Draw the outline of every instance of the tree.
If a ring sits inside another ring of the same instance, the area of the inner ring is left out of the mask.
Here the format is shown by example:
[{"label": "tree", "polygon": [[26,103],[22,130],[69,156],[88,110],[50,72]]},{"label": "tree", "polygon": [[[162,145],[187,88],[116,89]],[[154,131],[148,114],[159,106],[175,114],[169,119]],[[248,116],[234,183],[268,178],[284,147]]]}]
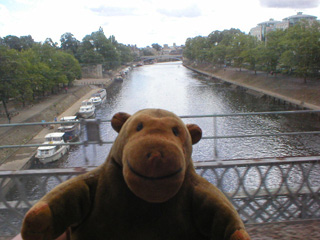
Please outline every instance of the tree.
[{"label": "tree", "polygon": [[27,35],[29,36],[21,36],[20,39],[22,49],[25,50],[32,48],[35,42],[34,41],[31,35]]},{"label": "tree", "polygon": [[53,93],[61,87],[72,82],[76,78],[80,78],[81,76],[80,66],[78,62],[72,55],[62,51],[50,45],[43,43],[45,44],[40,44],[34,47],[34,50],[38,56],[42,64],[39,66],[43,72],[43,76],[45,80],[42,84],[41,88],[45,90],[49,90]]},{"label": "tree", "polygon": [[118,45],[117,49],[120,55],[120,58],[121,64],[125,64],[133,61],[134,57],[130,47],[122,44],[118,44]]},{"label": "tree", "polygon": [[28,69],[30,69],[31,65],[29,61],[20,54],[19,58],[15,61],[17,61],[17,68],[20,70],[16,72],[14,81],[13,82],[13,86],[15,89],[17,93],[14,97],[17,101],[21,102],[23,107],[25,107],[27,101],[31,100],[33,91],[32,90],[31,80],[28,73]]},{"label": "tree", "polygon": [[184,52],[184,56],[190,60],[204,62],[210,62],[221,65],[227,61],[231,61],[232,58],[238,66],[242,65],[243,59],[240,55],[243,44],[238,44],[243,40],[239,41],[239,36],[245,36],[239,29],[229,29],[231,30],[217,31],[213,32],[207,37],[198,36],[194,38],[188,38],[185,45]]},{"label": "tree", "polygon": [[243,57],[244,61],[244,62],[249,64],[249,68],[250,70],[254,70],[256,75],[257,68],[256,70],[256,68],[257,62],[258,64],[259,54],[259,50],[258,46],[262,44],[262,43],[258,41],[255,37],[246,35],[247,37],[246,42],[246,46],[241,53],[240,56]]},{"label": "tree", "polygon": [[[58,72],[62,75],[61,79],[63,79],[62,83],[65,84],[71,85],[72,82],[76,79],[80,79],[81,77],[81,69],[79,64],[77,60],[70,54],[64,52],[58,51],[55,54],[58,62],[60,62]],[[65,76],[67,80],[67,82],[64,81],[64,77],[62,76]]]},{"label": "tree", "polygon": [[14,49],[20,51],[21,51],[22,47],[21,41],[19,37],[11,35],[7,35],[9,36],[4,37],[3,41],[4,45],[10,48],[10,49]]},{"label": "tree", "polygon": [[208,35],[208,40],[212,46],[215,46],[219,44],[223,39],[224,34],[220,31],[217,30],[213,32]]},{"label": "tree", "polygon": [[193,40],[192,38],[188,38],[186,41],[185,46],[183,53],[184,57],[190,60],[195,60],[195,55],[193,53]]},{"label": "tree", "polygon": [[319,62],[320,58],[320,41],[319,43],[320,35],[319,29],[320,25],[317,21],[311,24],[308,22],[300,22],[300,23],[288,29],[287,33],[284,37],[285,46],[285,50],[281,57],[280,62],[283,66],[285,68],[291,72],[293,70],[299,76],[304,78],[305,84],[308,77],[314,75],[318,75],[320,68]]},{"label": "tree", "polygon": [[[80,52],[86,56],[80,58],[80,62],[85,63],[98,63],[103,64],[106,68],[110,69],[117,68],[121,62],[120,58],[120,54],[117,50],[116,47],[118,43],[112,35],[108,40],[104,33],[102,28],[100,26],[99,31],[91,33],[91,35],[87,35],[84,37]],[[97,58],[97,60],[94,59]]]},{"label": "tree", "polygon": [[[0,82],[1,80],[0,89],[0,98],[4,107],[9,124],[11,118],[6,105],[9,99],[13,97],[17,98],[22,97],[23,100],[27,96],[23,94],[29,94],[28,78],[26,76],[26,63],[19,53],[16,49],[9,49],[2,46],[0,49]],[[21,90],[25,88],[26,93],[23,93]]]},{"label": "tree", "polygon": [[145,48],[142,48],[142,55],[145,56],[154,56],[155,55],[151,48],[149,46]]},{"label": "tree", "polygon": [[197,37],[190,39],[192,38],[188,38],[186,42],[184,54],[185,57],[191,60],[196,60],[201,62],[210,60],[210,53],[209,53],[211,46],[206,37],[198,36]]},{"label": "tree", "polygon": [[104,66],[109,69],[114,69],[120,66],[121,63],[120,58],[120,54],[113,45],[109,42],[105,42],[101,48],[101,54],[104,58]]},{"label": "tree", "polygon": [[161,51],[162,47],[157,43],[154,43],[151,45],[152,47],[153,48],[158,52]]},{"label": "tree", "polygon": [[280,58],[285,49],[284,48],[284,37],[286,33],[285,31],[278,29],[280,30],[273,31],[267,34],[266,38],[266,42],[264,47],[259,47],[259,52],[260,56],[259,59],[259,63],[262,67],[263,66],[262,70],[266,71],[268,75],[270,72],[276,74],[278,69],[279,65]]},{"label": "tree", "polygon": [[37,95],[38,96],[43,95],[46,90],[46,81],[48,81],[46,77],[48,75],[49,69],[48,65],[46,63],[42,62],[40,57],[34,49],[28,49],[22,53],[24,58],[26,58],[30,64],[29,65],[27,71],[29,80],[30,80],[32,92],[32,96],[33,100],[35,100]]},{"label": "tree", "polygon": [[49,47],[57,48],[58,44],[57,42],[52,42],[54,41],[50,38],[46,38],[46,41],[45,39],[44,44],[51,46]]},{"label": "tree", "polygon": [[77,58],[80,63],[89,64],[101,64],[104,60],[103,56],[95,50],[92,37],[90,35],[86,35],[83,39],[78,50]]},{"label": "tree", "polygon": [[243,33],[236,33],[234,37],[229,46],[228,47],[227,56],[231,59],[233,60],[235,66],[240,68],[240,72],[243,65],[243,64],[245,60],[245,56],[244,52],[248,50],[249,46],[249,44],[250,36],[246,35]]},{"label": "tree", "polygon": [[221,67],[221,65],[226,63],[227,49],[227,47],[221,44],[215,46],[210,49],[210,58],[213,64],[219,64]]},{"label": "tree", "polygon": [[74,55],[75,56],[79,47],[80,43],[81,42],[77,40],[72,33],[67,32],[67,33],[62,34],[60,39],[61,45],[61,49],[62,49],[67,52]]},{"label": "tree", "polygon": [[224,46],[229,46],[233,44],[234,40],[234,39],[237,35],[241,35],[245,34],[238,29],[231,28],[230,30],[225,30],[221,32],[222,37],[221,44],[226,45]]}]

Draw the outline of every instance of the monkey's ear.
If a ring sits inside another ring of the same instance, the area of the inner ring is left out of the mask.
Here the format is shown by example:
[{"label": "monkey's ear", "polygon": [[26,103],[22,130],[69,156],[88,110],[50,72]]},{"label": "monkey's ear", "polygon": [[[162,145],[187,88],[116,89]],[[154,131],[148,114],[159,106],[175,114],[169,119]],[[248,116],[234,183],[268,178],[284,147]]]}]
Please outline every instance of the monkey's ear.
[{"label": "monkey's ear", "polygon": [[197,143],[201,140],[202,136],[202,131],[200,127],[198,125],[194,124],[187,124],[186,126],[189,131],[190,134],[192,139],[192,144],[196,144]]},{"label": "monkey's ear", "polygon": [[117,132],[119,133],[123,125],[131,115],[127,113],[123,112],[119,112],[117,113],[113,116],[113,117],[111,121],[112,128]]}]

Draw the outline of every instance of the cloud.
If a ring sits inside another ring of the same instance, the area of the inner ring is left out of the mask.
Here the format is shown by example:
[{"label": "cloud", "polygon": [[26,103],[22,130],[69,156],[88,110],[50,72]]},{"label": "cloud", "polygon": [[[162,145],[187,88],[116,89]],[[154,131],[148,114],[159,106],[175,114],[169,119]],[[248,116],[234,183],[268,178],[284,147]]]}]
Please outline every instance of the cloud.
[{"label": "cloud", "polygon": [[32,5],[34,1],[30,0],[16,0],[14,1],[20,4]]},{"label": "cloud", "polygon": [[10,12],[9,11],[5,6],[0,4],[0,26],[4,25],[3,26],[7,23],[6,20],[7,22],[9,18],[11,20]]},{"label": "cloud", "polygon": [[274,8],[285,8],[300,9],[315,8],[319,6],[319,0],[260,0],[260,2],[263,7]]},{"label": "cloud", "polygon": [[198,17],[202,15],[201,11],[195,4],[194,6],[190,6],[186,8],[182,9],[158,9],[157,12],[159,12],[159,13],[169,17],[175,17],[179,18],[183,17],[192,18]]},{"label": "cloud", "polygon": [[130,8],[114,7],[110,7],[102,6],[98,8],[91,8],[90,10],[94,12],[99,14],[101,16],[107,16],[105,17],[114,16],[132,16],[136,15],[135,12],[136,9],[134,8]]}]

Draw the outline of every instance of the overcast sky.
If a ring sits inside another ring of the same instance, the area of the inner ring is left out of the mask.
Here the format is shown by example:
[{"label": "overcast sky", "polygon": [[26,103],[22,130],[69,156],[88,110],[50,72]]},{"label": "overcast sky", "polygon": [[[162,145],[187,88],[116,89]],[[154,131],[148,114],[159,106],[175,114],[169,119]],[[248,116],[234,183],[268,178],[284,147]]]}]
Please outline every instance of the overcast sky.
[{"label": "overcast sky", "polygon": [[60,38],[63,33],[70,32],[80,41],[86,35],[96,31],[102,27],[106,36],[114,35],[117,41],[124,44],[135,44],[139,47],[150,46],[154,43],[171,45],[175,42],[178,46],[184,44],[187,38],[200,35],[205,37],[213,31],[234,28],[238,28],[242,31],[248,33],[250,29],[260,23],[270,19],[281,20],[286,17],[294,15],[301,11],[305,14],[316,16],[320,20],[320,13],[319,0],[189,0],[0,0],[0,37],[11,35],[19,36],[31,35],[35,41],[39,42],[49,38],[60,44]]}]

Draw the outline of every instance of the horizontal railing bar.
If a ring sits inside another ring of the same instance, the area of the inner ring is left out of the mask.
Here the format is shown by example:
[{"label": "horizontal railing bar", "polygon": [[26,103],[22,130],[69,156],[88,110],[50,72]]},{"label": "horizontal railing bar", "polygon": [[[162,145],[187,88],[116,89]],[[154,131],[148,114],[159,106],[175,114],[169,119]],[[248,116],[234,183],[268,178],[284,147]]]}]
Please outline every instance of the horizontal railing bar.
[{"label": "horizontal railing bar", "polygon": [[98,144],[111,144],[114,142],[112,141],[100,141],[102,142],[94,141],[85,141],[83,142],[71,142],[67,143],[51,144],[34,144],[16,145],[4,145],[0,146],[0,149],[7,148],[23,148],[32,147],[49,146],[54,146],[71,145],[81,145]]},{"label": "horizontal railing bar", "polygon": [[208,161],[198,162],[194,162],[194,166],[197,168],[202,168],[221,167],[238,166],[238,167],[242,166],[253,165],[261,165],[266,166],[264,165],[281,164],[302,163],[312,162],[316,161],[320,161],[320,156],[298,156],[296,157],[286,157],[264,158],[242,159],[221,159]]},{"label": "horizontal railing bar", "polygon": [[[250,112],[242,113],[222,114],[202,115],[183,115],[178,117],[183,118],[203,118],[222,117],[235,117],[240,116],[261,115],[266,115],[287,114],[294,114],[315,113],[320,113],[320,110],[299,110],[297,111],[282,111],[262,112]],[[9,127],[18,126],[39,125],[44,125],[59,124],[72,123],[76,123],[80,121],[67,121],[69,122],[61,121],[55,121],[53,122],[41,122],[21,123],[0,124],[0,127]],[[107,119],[83,119],[79,122],[86,122],[99,120],[101,122],[111,122],[111,120]]]},{"label": "horizontal railing bar", "polygon": [[16,123],[4,124],[0,124],[0,127],[8,127],[21,126],[25,126],[42,125],[48,125],[63,124],[76,123],[80,123],[82,124],[86,122],[94,122],[98,121],[103,122],[111,122],[111,120],[105,119],[82,119],[79,121],[63,121],[45,122],[38,122],[20,123]]},{"label": "horizontal railing bar", "polygon": [[[320,131],[308,131],[306,132],[292,132],[280,133],[262,134],[242,135],[237,135],[217,136],[212,136],[202,137],[203,140],[218,139],[242,138],[257,137],[263,137],[280,136],[301,135],[305,135],[320,134]],[[4,145],[0,146],[0,149],[7,148],[37,147],[42,146],[49,146],[70,145],[78,145],[99,144],[112,144],[115,142],[111,141],[85,141],[83,142],[71,142],[67,143],[51,144],[34,144],[14,145]]]},{"label": "horizontal railing bar", "polygon": [[0,127],[8,127],[21,126],[25,126],[42,125],[51,125],[58,124],[75,123],[79,123],[79,121],[58,122],[59,121],[55,122],[57,121],[53,122],[37,122],[21,123],[16,123],[4,124],[0,124]]},{"label": "horizontal railing bar", "polygon": [[[319,195],[320,194],[316,191],[319,190],[315,187],[310,187],[310,189],[306,187],[301,188],[291,189],[289,191],[287,186],[283,186],[278,189],[276,188],[272,189],[268,189],[268,191],[265,189],[260,189],[257,193],[257,189],[251,190],[247,190],[245,193],[242,189],[242,191],[238,191],[235,195],[233,192],[225,192],[223,193],[234,200],[245,199],[246,199],[254,197],[254,198],[258,198],[262,199],[266,198],[270,198],[270,192],[273,197],[285,197],[298,195],[299,196],[311,196],[315,194]],[[28,209],[37,202],[40,200],[28,200],[29,205],[22,201],[12,200],[14,201],[6,201],[6,203],[5,204],[0,202],[0,210],[3,210],[8,209],[8,204],[11,208],[16,209],[24,209],[22,208]]]},{"label": "horizontal railing bar", "polygon": [[204,118],[209,117],[207,118],[214,117],[235,117],[240,116],[259,115],[267,115],[286,114],[294,114],[313,113],[320,113],[320,110],[299,110],[297,111],[281,111],[263,112],[252,112],[240,113],[222,114],[203,115],[188,115],[180,116],[180,118]]},{"label": "horizontal railing bar", "polygon": [[28,176],[37,176],[56,175],[73,175],[85,173],[97,167],[95,166],[91,166],[93,167],[76,167],[72,168],[52,169],[30,169],[20,170],[4,171],[0,171],[0,178],[10,177],[19,176],[17,177]]},{"label": "horizontal railing bar", "polygon": [[304,187],[300,188],[300,187],[293,188],[289,190],[288,191],[288,186],[282,186],[279,188],[267,189],[262,189],[256,190],[258,189],[242,191],[244,190],[239,191],[235,194],[231,192],[224,192],[226,195],[234,200],[241,199],[246,199],[254,197],[255,198],[264,198],[272,196],[275,197],[282,197],[280,196],[286,197],[296,195],[302,196],[318,194],[319,196],[318,188],[316,187],[309,187],[311,188]]},{"label": "horizontal railing bar", "polygon": [[217,139],[234,138],[240,138],[257,137],[266,137],[277,136],[302,135],[316,134],[320,134],[320,131],[309,131],[305,132],[291,132],[279,133],[261,134],[243,135],[236,135],[218,136],[214,136],[202,137],[202,139]]},{"label": "horizontal railing bar", "polygon": [[[248,165],[263,165],[261,166],[269,165],[277,163],[277,164],[284,165],[292,163],[307,163],[320,161],[320,156],[309,156],[305,157],[296,157],[274,158],[270,158],[248,159],[228,159],[216,161],[198,162],[193,162],[196,169],[202,168],[221,167],[235,166]],[[91,166],[89,167],[76,167],[72,168],[52,169],[32,169],[20,170],[4,171],[0,171],[0,178],[20,176],[30,176],[30,175],[34,176],[39,175],[39,176],[52,175],[74,175],[84,173],[89,171],[95,168],[97,166]]]}]

